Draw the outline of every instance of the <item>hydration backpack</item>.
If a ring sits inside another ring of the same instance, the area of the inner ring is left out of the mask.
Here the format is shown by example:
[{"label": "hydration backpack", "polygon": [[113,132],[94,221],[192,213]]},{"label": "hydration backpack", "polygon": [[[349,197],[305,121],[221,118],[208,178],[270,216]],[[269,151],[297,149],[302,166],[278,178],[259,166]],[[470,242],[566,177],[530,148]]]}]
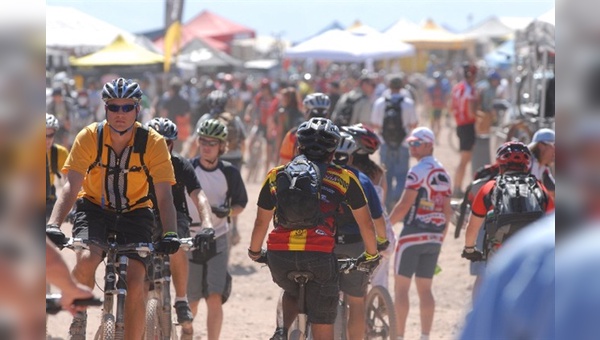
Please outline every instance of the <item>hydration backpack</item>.
[{"label": "hydration backpack", "polygon": [[303,155],[298,155],[283,168],[276,176],[276,197],[277,201],[275,217],[277,224],[289,229],[305,229],[314,227],[321,223],[323,218],[320,207],[321,175],[321,171],[318,165],[310,161]]},{"label": "hydration backpack", "polygon": [[243,138],[242,133],[239,128],[235,121],[236,117],[235,115],[229,112],[222,112],[215,117],[222,122],[227,128],[228,134],[227,133],[228,150],[240,150],[241,144],[243,142]]},{"label": "hydration backpack", "polygon": [[398,149],[402,143],[407,134],[404,128],[402,114],[402,107],[401,107],[404,97],[395,98],[385,97],[385,107],[384,116],[382,124],[382,138],[387,146],[392,149]]},{"label": "hydration backpack", "polygon": [[545,212],[546,198],[545,194],[536,178],[530,174],[505,174],[496,177],[496,184],[491,194],[492,203],[494,204],[494,209],[487,214],[485,221],[485,249],[487,254],[492,254],[509,238],[514,234],[526,226],[543,216]]},{"label": "hydration backpack", "polygon": [[354,98],[353,99],[350,93],[337,113],[335,119],[334,124],[338,126],[338,127],[351,125],[352,120],[353,116],[354,106],[358,101],[364,97],[364,95],[361,95]]}]

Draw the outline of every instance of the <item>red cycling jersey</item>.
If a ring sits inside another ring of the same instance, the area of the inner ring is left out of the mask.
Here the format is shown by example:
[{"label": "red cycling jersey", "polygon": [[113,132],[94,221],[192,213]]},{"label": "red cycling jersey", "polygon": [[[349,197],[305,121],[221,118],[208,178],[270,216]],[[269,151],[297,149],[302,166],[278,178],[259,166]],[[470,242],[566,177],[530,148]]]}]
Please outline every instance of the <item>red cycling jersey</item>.
[{"label": "red cycling jersey", "polygon": [[453,87],[452,94],[451,111],[455,118],[457,126],[472,124],[474,124],[476,120],[475,112],[473,112],[475,106],[474,102],[477,98],[476,89],[464,81],[461,81]]}]

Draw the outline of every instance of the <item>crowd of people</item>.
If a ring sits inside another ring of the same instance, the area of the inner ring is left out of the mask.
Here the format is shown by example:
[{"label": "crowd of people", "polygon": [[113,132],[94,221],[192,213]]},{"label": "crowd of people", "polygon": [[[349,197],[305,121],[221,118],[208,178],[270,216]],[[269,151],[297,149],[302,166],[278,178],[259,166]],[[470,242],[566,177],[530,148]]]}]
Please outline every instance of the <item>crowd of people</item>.
[{"label": "crowd of people", "polygon": [[[240,242],[236,216],[243,212],[249,200],[242,173],[257,138],[265,141],[260,177],[265,177],[257,200],[258,209],[247,254],[254,261],[267,261],[274,282],[282,289],[283,322],[277,325],[272,339],[285,339],[298,310],[298,287],[286,277],[290,270],[308,270],[315,276],[307,285],[307,313],[314,339],[332,339],[339,289],[349,297],[349,338],[361,338],[365,331],[364,302],[368,282],[387,287],[389,266],[393,267],[398,339],[403,339],[409,309],[408,294],[413,276],[420,296],[421,340],[429,340],[435,308],[432,286],[440,251],[452,217],[451,199],[468,199],[472,210],[466,231],[463,258],[484,264],[510,236],[554,209],[554,130],[537,130],[529,146],[518,142],[505,142],[491,158],[490,135],[497,116],[492,101],[509,97],[499,72],[489,69],[485,75],[472,63],[464,64],[459,75],[437,70],[418,87],[403,74],[361,74],[355,77],[305,77],[277,83],[266,78],[256,83],[254,92],[246,79],[225,74],[203,83],[172,78],[165,93],[148,98],[143,82],[118,77],[99,88],[93,80],[85,90],[74,91],[60,87],[53,89],[47,105],[46,126],[47,237],[59,246],[67,241],[61,226],[67,219],[73,223],[73,236],[105,241],[108,232],[117,232],[119,242],[157,242],[158,250],[171,255],[176,314],[186,336],[193,334],[192,322],[202,298],[207,302],[207,338],[219,339],[223,318],[223,305],[231,293],[231,277],[228,272],[229,249]],[[146,259],[131,254],[125,315],[126,339],[143,338],[145,310],[138,307],[143,300]],[[455,119],[459,148],[457,169],[448,169],[434,157],[434,150],[440,143],[441,119]],[[202,263],[179,250],[179,238],[196,235],[208,227],[214,230],[218,254]],[[102,260],[101,251],[79,253],[72,280],[93,289],[95,270]],[[464,179],[470,161],[475,176],[480,168],[495,163],[495,170],[473,194]],[[69,307],[75,314],[69,333],[71,339],[85,339],[87,313]],[[338,274],[336,255],[352,256],[364,271],[345,275]],[[507,187],[522,187],[518,199],[529,202],[515,208]],[[480,282],[485,266],[470,271]],[[402,221],[403,229],[396,236],[392,227]],[[503,211],[506,204],[517,210]],[[410,167],[411,156],[417,162]],[[499,229],[505,237],[496,237]]]}]

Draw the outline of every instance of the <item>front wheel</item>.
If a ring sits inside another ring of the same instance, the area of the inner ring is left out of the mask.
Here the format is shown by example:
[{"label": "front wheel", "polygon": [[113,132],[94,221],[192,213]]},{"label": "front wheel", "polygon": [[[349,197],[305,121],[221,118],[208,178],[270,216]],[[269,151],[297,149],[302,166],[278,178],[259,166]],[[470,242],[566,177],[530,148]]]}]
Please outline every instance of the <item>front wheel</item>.
[{"label": "front wheel", "polygon": [[160,324],[160,303],[156,298],[152,298],[148,300],[146,307],[146,327],[145,340],[164,340]]},{"label": "front wheel", "polygon": [[366,329],[366,339],[385,339],[394,340],[397,338],[396,319],[396,315],[392,299],[388,291],[383,286],[374,286],[369,291],[366,298],[366,320],[367,324]]},{"label": "front wheel", "polygon": [[109,314],[105,314],[102,318],[102,322],[94,338],[96,340],[115,340],[115,319],[113,315]]}]

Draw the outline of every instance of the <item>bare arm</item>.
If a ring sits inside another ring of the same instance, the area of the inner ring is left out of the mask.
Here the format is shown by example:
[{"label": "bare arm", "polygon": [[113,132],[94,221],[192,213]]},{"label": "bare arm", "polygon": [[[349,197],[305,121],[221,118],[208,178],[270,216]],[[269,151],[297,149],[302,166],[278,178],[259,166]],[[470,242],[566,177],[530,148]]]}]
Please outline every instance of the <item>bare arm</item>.
[{"label": "bare arm", "polygon": [[207,199],[205,193],[200,189],[195,189],[190,193],[190,197],[195,206],[198,211],[199,216],[201,224],[204,228],[213,228],[210,220],[210,212],[211,214],[210,206]]},{"label": "bare arm", "polygon": [[243,212],[244,209],[245,208],[240,205],[235,205],[235,204],[231,206],[231,215],[229,216],[236,216]]},{"label": "bare arm", "polygon": [[390,214],[389,218],[392,225],[393,225],[403,220],[413,204],[418,194],[418,191],[411,189],[405,189],[399,202],[395,205]]},{"label": "bare arm", "polygon": [[376,235],[381,238],[387,238],[386,227],[385,221],[383,215],[377,219],[373,219]]},{"label": "bare arm", "polygon": [[465,246],[470,247],[475,246],[476,242],[477,236],[485,218],[476,216],[472,214],[466,229],[465,236]]},{"label": "bare arm", "polygon": [[77,195],[83,183],[84,175],[75,171],[69,170],[66,175],[66,180],[61,192],[54,207],[51,215],[48,221],[48,224],[56,224],[60,226],[73,206],[77,198]]},{"label": "bare arm", "polygon": [[257,210],[257,214],[252,233],[251,238],[249,249],[254,252],[258,252],[262,249],[262,244],[266,236],[270,222],[273,216],[274,210],[268,210],[258,207]]},{"label": "bare arm", "polygon": [[359,227],[361,236],[365,245],[365,250],[368,254],[372,255],[377,254],[377,248],[374,222],[371,217],[369,209],[367,205],[366,205],[358,209],[352,210],[353,215]]},{"label": "bare arm", "polygon": [[444,207],[443,209],[446,220],[445,229],[444,227],[443,236],[445,240],[445,238],[447,233],[448,227],[450,223],[453,212],[451,206],[451,198],[447,196],[444,200]]},{"label": "bare arm", "polygon": [[71,275],[68,267],[58,250],[47,237],[46,239],[46,278],[47,282],[58,287],[61,291],[62,297],[61,303],[64,309],[70,310],[72,312],[77,311],[72,306],[74,300],[89,298],[93,296],[90,288],[77,283]]},{"label": "bare arm", "polygon": [[164,232],[173,232],[177,233],[177,222],[176,211],[173,202],[172,191],[171,184],[167,182],[161,182],[154,184],[158,208],[160,212],[160,217]]}]

